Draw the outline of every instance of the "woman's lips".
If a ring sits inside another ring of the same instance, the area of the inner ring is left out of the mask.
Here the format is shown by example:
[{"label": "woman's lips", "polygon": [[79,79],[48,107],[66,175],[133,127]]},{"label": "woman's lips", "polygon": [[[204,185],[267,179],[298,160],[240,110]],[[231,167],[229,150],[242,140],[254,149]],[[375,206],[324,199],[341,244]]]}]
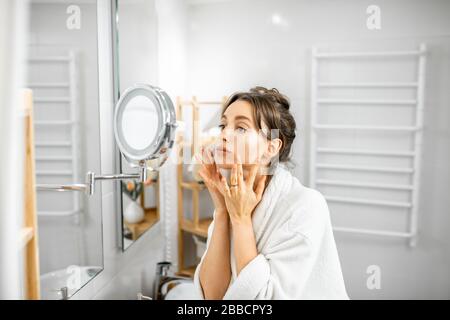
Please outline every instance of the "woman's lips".
[{"label": "woman's lips", "polygon": [[217,164],[222,165],[227,165],[232,164],[234,163],[234,159],[233,152],[229,150],[225,147],[221,146],[218,146],[214,149],[215,153],[215,160]]},{"label": "woman's lips", "polygon": [[232,152],[230,151],[224,147],[219,147],[221,146],[215,148],[216,153],[217,152],[230,153]]}]

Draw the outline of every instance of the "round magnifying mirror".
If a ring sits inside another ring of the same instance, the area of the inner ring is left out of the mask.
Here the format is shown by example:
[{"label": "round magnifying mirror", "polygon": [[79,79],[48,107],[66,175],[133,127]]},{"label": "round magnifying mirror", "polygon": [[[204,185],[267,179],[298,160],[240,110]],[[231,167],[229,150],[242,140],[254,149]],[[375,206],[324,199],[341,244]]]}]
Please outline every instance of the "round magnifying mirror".
[{"label": "round magnifying mirror", "polygon": [[146,84],[136,84],[125,91],[118,102],[115,111],[114,126],[115,138],[118,146],[125,159],[134,167],[147,167],[152,170],[158,169],[166,160],[173,145],[174,141],[176,124],[175,109],[168,95],[162,89]]}]

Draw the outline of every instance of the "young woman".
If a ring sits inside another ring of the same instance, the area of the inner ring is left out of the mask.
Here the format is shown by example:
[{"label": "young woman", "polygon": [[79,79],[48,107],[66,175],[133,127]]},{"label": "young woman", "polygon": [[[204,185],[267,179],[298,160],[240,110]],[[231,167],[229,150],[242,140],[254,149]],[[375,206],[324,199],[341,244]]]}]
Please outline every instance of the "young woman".
[{"label": "young woman", "polygon": [[304,187],[289,171],[286,164],[290,159],[291,147],[296,135],[296,123],[289,110],[290,105],[287,98],[275,89],[256,87],[247,92],[239,92],[231,95],[222,112],[220,140],[214,147],[203,149],[197,159],[203,163],[199,174],[204,180],[215,206],[213,221],[209,227],[206,250],[195,272],[194,283],[199,296],[204,299],[348,299],[330,221],[329,211],[324,197],[317,191]]}]

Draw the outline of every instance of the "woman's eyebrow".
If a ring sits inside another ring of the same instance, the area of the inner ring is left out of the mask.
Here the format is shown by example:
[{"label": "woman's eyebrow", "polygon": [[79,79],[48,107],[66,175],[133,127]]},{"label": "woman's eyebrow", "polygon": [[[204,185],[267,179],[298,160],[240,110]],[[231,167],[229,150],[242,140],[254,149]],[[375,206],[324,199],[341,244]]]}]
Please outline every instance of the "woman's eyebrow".
[{"label": "woman's eyebrow", "polygon": [[[251,124],[252,120],[251,119],[247,117],[242,115],[237,115],[239,116],[236,116],[234,120],[236,121],[239,120],[248,120]],[[227,120],[227,117],[224,115],[222,115],[221,120]]]},{"label": "woman's eyebrow", "polygon": [[251,122],[251,119],[247,117],[242,115],[237,115],[239,116],[236,116],[235,120],[241,120],[239,119],[247,120]]}]

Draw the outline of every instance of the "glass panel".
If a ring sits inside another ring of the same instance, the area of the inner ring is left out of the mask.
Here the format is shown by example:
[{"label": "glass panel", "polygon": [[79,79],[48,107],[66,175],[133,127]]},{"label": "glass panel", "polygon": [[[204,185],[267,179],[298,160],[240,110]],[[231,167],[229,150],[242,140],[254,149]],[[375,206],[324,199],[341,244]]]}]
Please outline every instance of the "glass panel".
[{"label": "glass panel", "polygon": [[[116,94],[117,100],[128,87],[138,83],[156,84],[157,58],[156,39],[156,14],[153,1],[133,1],[119,0],[114,3],[117,24],[115,32],[116,36],[115,52]],[[145,232],[151,228],[159,219],[159,212],[158,203],[159,193],[158,172],[149,173],[149,178],[145,184],[135,180],[122,181],[120,193],[119,206],[122,210],[122,246],[124,251]],[[139,121],[133,121],[137,124],[129,131],[129,135],[141,134],[143,139],[136,140],[137,148],[143,147],[142,143],[149,142],[145,137],[153,136],[157,125],[156,109],[154,114],[148,113],[144,115],[140,113],[130,114],[130,118],[139,116]],[[118,170],[123,173],[134,172],[117,150],[117,157],[120,158]],[[145,30],[145,36],[143,36],[143,30]]]},{"label": "glass panel", "polygon": [[124,113],[121,124],[124,135],[124,139],[127,141],[131,148],[138,150],[144,150],[149,147],[154,138],[157,134],[158,122],[158,117],[157,108],[149,98],[144,96],[136,96],[127,103],[130,105]]},{"label": "glass panel", "polygon": [[[27,85],[33,90],[36,152],[36,172],[38,184],[63,184],[84,183],[86,171],[100,172],[100,150],[97,45],[97,5],[95,0],[63,2],[55,1],[36,1],[31,1],[29,19],[29,45],[27,67]],[[41,299],[61,299],[70,297],[103,269],[101,184],[97,184],[97,190],[93,196],[87,196],[81,192],[37,191],[37,198],[41,284]]]}]

